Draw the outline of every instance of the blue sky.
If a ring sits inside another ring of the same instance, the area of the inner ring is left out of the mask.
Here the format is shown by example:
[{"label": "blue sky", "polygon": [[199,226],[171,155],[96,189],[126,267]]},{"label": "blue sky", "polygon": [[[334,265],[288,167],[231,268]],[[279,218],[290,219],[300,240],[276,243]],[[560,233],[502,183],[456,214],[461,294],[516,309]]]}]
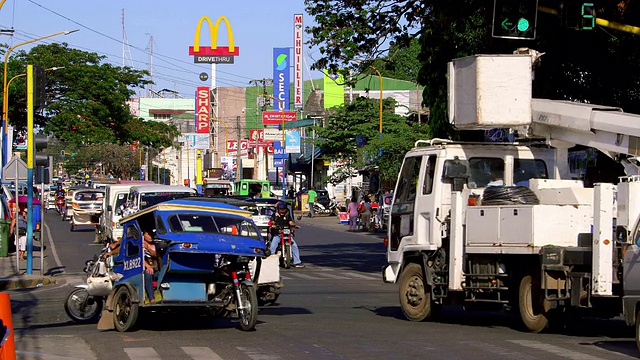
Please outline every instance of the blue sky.
[{"label": "blue sky", "polygon": [[[81,0],[7,0],[0,11],[0,29],[15,29],[14,35],[10,37],[3,35],[0,41],[12,46],[21,42],[65,30],[80,29],[76,33],[51,38],[40,43],[65,42],[71,47],[107,56],[105,61],[118,66],[123,64],[123,13],[124,8],[124,29],[129,47],[125,47],[125,65],[140,69],[153,70],[154,90],[168,89],[177,91],[184,97],[192,97],[196,86],[209,86],[212,81],[201,82],[198,76],[201,72],[211,73],[211,66],[207,64],[193,64],[193,57],[188,54],[188,47],[192,45],[197,21],[206,14],[214,21],[220,16],[226,16],[231,24],[236,46],[240,46],[240,53],[233,64],[217,64],[217,85],[221,87],[232,86],[246,87],[252,79],[273,78],[272,62],[273,47],[293,47],[293,15],[305,13],[303,0],[287,0],[276,2],[253,0],[226,1],[222,0],[187,0],[177,1],[155,0],[113,0],[107,1]],[[320,56],[318,50],[311,50],[305,45],[305,59],[309,67]],[[218,45],[228,45],[226,30],[221,28]],[[203,29],[202,44],[209,45],[209,31]],[[304,14],[304,26],[311,24],[311,17]],[[319,78],[323,75],[317,71],[311,71],[312,78]],[[306,68],[302,73],[305,80],[310,76]],[[15,50],[28,50],[30,45],[22,46]]]}]

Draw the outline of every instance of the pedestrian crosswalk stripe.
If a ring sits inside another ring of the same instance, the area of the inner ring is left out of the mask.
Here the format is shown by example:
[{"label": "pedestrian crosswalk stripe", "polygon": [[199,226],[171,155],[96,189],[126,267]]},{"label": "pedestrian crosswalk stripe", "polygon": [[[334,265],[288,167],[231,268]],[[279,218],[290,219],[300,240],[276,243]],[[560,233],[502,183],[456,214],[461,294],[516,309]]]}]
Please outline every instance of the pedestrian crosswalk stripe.
[{"label": "pedestrian crosswalk stripe", "polygon": [[345,277],[343,276],[337,275],[327,272],[320,274],[324,277],[327,277],[333,279],[340,279],[344,280],[349,279],[349,277]]},{"label": "pedestrian crosswalk stripe", "polygon": [[353,273],[348,273],[348,276],[364,279],[371,280],[382,280],[382,276],[381,275],[367,274],[363,274],[352,272]]},{"label": "pedestrian crosswalk stripe", "polygon": [[360,279],[376,281],[381,281],[381,277],[377,275],[371,274],[364,274],[353,272],[343,272],[339,275],[329,272],[301,272],[297,271],[295,272],[281,272],[281,279],[284,280],[305,279],[306,280],[328,280],[332,279],[349,280]]},{"label": "pedestrian crosswalk stripe", "polygon": [[526,347],[544,351],[555,355],[561,357],[574,360],[602,360],[602,358],[594,356],[589,355],[581,352],[569,350],[568,349],[553,345],[530,340],[507,340],[510,342]]},{"label": "pedestrian crosswalk stripe", "polygon": [[207,347],[182,347],[182,350],[194,360],[222,360],[222,358],[214,352],[214,351]]},{"label": "pedestrian crosswalk stripe", "polygon": [[149,347],[137,347],[135,348],[124,348],[124,350],[127,354],[130,359],[143,360],[156,360],[161,359],[159,355],[153,348]]},{"label": "pedestrian crosswalk stripe", "polygon": [[277,360],[282,359],[280,356],[274,355],[265,354],[264,350],[260,349],[261,348],[241,347],[237,347],[237,349],[244,353],[249,357],[254,360]]}]

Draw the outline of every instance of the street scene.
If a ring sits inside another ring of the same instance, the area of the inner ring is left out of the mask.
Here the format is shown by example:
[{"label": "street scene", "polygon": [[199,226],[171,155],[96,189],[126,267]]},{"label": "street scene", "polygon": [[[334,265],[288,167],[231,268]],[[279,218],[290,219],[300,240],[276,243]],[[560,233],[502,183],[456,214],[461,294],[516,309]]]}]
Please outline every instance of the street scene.
[{"label": "street scene", "polygon": [[573,0],[362,1],[302,0],[269,4],[255,0],[204,7],[198,2],[53,2],[0,0],[0,31],[4,64],[0,151],[0,359],[149,359],[241,360],[310,359],[620,359],[640,357],[640,63],[636,49],[640,30],[640,6],[633,1],[585,2]]}]

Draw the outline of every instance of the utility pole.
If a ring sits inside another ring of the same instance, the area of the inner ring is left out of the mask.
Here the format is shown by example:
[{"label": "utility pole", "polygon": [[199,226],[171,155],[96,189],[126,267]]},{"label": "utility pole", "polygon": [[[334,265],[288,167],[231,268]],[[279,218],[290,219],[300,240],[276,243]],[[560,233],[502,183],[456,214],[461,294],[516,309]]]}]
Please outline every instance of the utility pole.
[{"label": "utility pole", "polygon": [[240,181],[242,179],[241,152],[241,137],[240,116],[237,116],[236,119],[237,140],[236,159],[237,170],[236,173],[236,181]]},{"label": "utility pole", "polygon": [[[270,104],[270,100],[267,96],[267,86],[273,85],[273,80],[268,78],[250,80],[249,84],[256,86],[256,93],[260,94],[260,85],[262,88],[262,95],[258,95],[257,100],[255,129],[262,129],[265,127],[261,125],[261,119],[262,111],[266,111],[269,104]],[[268,179],[268,158],[265,148],[262,152],[258,151],[257,144],[256,144],[254,160],[254,179],[259,179],[258,174],[258,159],[265,162],[265,175]]]}]

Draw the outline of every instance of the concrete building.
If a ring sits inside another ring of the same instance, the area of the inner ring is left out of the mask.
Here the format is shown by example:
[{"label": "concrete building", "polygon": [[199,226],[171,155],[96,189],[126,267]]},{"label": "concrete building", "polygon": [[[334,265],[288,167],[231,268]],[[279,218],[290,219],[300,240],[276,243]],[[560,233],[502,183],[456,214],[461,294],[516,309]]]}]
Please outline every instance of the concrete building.
[{"label": "concrete building", "polygon": [[[274,94],[271,85],[261,88],[219,87],[213,92],[210,146],[208,150],[202,150],[199,158],[196,150],[186,148],[184,136],[178,139],[182,145],[180,149],[171,148],[165,150],[155,159],[150,159],[153,164],[161,168],[166,167],[171,174],[170,184],[183,184],[189,178],[191,186],[195,187],[196,170],[196,161],[201,161],[203,170],[221,167],[223,157],[238,157],[232,154],[233,150],[227,147],[227,143],[249,138],[250,130],[266,128],[262,124],[262,111],[272,109],[269,97],[260,96],[263,92]],[[157,98],[137,98],[129,102],[133,114],[149,121],[161,121],[176,125],[183,135],[195,132],[195,99]],[[300,154],[291,154],[290,169],[295,175],[289,177],[287,181],[294,181],[296,189],[303,184],[308,185],[310,175],[313,170],[313,182],[326,180],[340,166],[323,161],[319,152],[303,146]],[[417,114],[419,118],[427,114],[421,106],[422,90],[411,82],[382,78],[383,98],[392,97],[399,103],[395,113],[406,115]],[[268,155],[265,148],[255,149],[250,142],[249,151],[241,155],[242,178],[270,179],[279,183],[275,178],[276,170],[273,166],[273,157]],[[323,88],[323,79],[304,81],[305,97],[304,108],[298,112],[298,119],[323,119],[330,110],[324,109]],[[380,95],[379,78],[375,76],[362,79],[352,88],[346,88],[344,94],[346,103],[359,96],[363,96],[378,99]],[[360,175],[347,183],[336,186],[327,186],[333,196],[344,198],[349,195],[353,186],[363,186],[368,180]],[[298,121],[304,136],[304,127],[314,123],[311,121]]]}]

